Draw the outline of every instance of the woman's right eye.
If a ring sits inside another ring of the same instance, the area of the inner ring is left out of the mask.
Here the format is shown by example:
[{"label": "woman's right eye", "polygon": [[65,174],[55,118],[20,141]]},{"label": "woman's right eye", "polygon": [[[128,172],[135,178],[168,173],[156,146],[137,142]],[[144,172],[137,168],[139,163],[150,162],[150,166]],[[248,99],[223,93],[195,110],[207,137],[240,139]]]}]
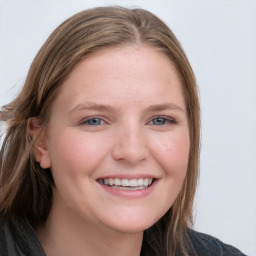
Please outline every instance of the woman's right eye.
[{"label": "woman's right eye", "polygon": [[101,125],[105,123],[101,118],[91,118],[86,120],[85,120],[81,122],[81,125],[86,125],[97,126]]}]

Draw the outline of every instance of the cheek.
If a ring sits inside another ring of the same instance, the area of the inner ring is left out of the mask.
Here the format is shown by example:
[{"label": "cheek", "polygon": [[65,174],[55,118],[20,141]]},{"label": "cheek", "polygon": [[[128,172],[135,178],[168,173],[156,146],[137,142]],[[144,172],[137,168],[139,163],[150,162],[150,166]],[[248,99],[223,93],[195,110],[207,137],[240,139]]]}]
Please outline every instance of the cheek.
[{"label": "cheek", "polygon": [[[158,181],[162,183],[158,188],[157,197],[153,199],[159,204],[158,209],[161,209],[161,216],[163,216],[170,208],[172,206],[181,190],[187,171],[189,155],[190,147],[190,141],[189,137],[188,132],[184,131],[185,132],[180,132],[170,133],[161,135],[161,137],[154,140],[151,146],[153,145],[154,153],[152,153],[156,161],[163,171],[163,177]],[[159,215],[156,216],[159,217]]]},{"label": "cheek", "polygon": [[155,147],[155,155],[164,170],[167,174],[171,174],[175,175],[176,174],[184,177],[187,170],[188,162],[189,158],[190,144],[189,134],[186,132],[180,132],[182,133],[172,134],[163,138],[162,138],[154,143]]},{"label": "cheek", "polygon": [[52,165],[51,169],[55,185],[55,198],[62,198],[61,201],[65,201],[65,204],[72,208],[80,208],[79,204],[84,204],[84,200],[88,200],[86,194],[90,193],[91,186],[94,182],[95,175],[95,171],[104,161],[108,149],[106,148],[108,144],[105,139],[102,144],[102,138],[96,134],[91,134],[87,137],[85,132],[71,130],[65,129],[52,138],[50,145],[50,154]]},{"label": "cheek", "polygon": [[89,174],[93,172],[104,158],[107,151],[106,146],[109,144],[105,143],[102,143],[102,139],[98,135],[94,134],[88,136],[83,132],[79,131],[73,132],[72,130],[63,132],[54,138],[50,147],[50,152],[52,167],[53,172],[66,172],[71,174],[75,176],[76,174],[83,173]]}]

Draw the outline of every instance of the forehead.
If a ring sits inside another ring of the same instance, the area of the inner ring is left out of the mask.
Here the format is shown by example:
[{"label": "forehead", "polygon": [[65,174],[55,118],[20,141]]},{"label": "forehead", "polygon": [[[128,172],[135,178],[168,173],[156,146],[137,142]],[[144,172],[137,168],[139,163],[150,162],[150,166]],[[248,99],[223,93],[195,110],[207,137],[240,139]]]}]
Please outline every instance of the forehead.
[{"label": "forehead", "polygon": [[126,94],[126,99],[132,101],[141,100],[141,96],[150,100],[154,101],[154,94],[156,99],[162,98],[167,100],[170,94],[175,95],[179,98],[176,94],[182,94],[182,85],[180,77],[174,65],[168,56],[160,49],[138,44],[140,45],[131,45],[119,47],[103,49],[87,57],[76,66],[63,83],[60,94],[66,98],[67,102],[71,102],[71,97],[75,97],[74,101],[80,101],[89,97],[99,98],[102,97],[102,100],[107,100],[108,97],[118,99],[122,94]]},{"label": "forehead", "polygon": [[[155,69],[158,70],[157,66],[160,58],[161,62],[165,62],[166,66],[168,66],[175,70],[181,81],[182,79],[180,73],[176,67],[176,63],[171,59],[167,50],[162,48],[143,43],[129,43],[127,44],[122,44],[114,46],[109,46],[101,48],[89,54],[83,59],[75,65],[75,66],[69,74],[67,78],[71,76],[77,68],[79,66],[83,63],[88,63],[87,68],[88,70],[90,65],[89,63],[93,63],[97,62],[99,66],[99,72],[102,72],[104,70],[100,70],[101,65],[107,65],[111,63],[113,67],[112,59],[115,54],[116,66],[119,66],[120,62],[124,63],[124,61],[126,65],[132,64],[135,69],[137,65],[142,63],[146,64],[150,58],[155,58],[156,62]],[[133,63],[130,62],[133,60]],[[115,72],[115,70],[112,71]]]}]

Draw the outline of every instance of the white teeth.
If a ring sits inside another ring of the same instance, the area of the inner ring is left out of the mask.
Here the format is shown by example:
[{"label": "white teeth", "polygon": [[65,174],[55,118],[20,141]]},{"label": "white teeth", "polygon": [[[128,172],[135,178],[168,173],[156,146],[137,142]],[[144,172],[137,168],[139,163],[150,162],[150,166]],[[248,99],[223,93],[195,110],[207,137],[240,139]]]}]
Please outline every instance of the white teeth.
[{"label": "white teeth", "polygon": [[137,180],[137,186],[143,186],[144,184],[144,182],[142,178],[141,178]]},{"label": "white teeth", "polygon": [[122,179],[116,178],[114,180],[114,184],[112,185],[121,186],[122,185],[121,180]]},{"label": "white teeth", "polygon": [[152,178],[148,178],[142,179],[144,178],[134,179],[130,179],[111,178],[107,179],[100,179],[100,183],[101,183],[105,185],[112,186],[124,187],[138,188],[142,188],[150,186],[152,184],[153,180]]},{"label": "white teeth", "polygon": [[109,184],[110,186],[114,185],[115,181],[114,179],[109,179]]},{"label": "white teeth", "polygon": [[131,179],[130,182],[127,180],[129,182],[129,186],[132,187],[137,187],[137,179]]},{"label": "white teeth", "polygon": [[144,186],[148,186],[148,179],[144,179]]},{"label": "white teeth", "polygon": [[129,180],[127,179],[122,179],[121,182],[122,182],[122,186],[129,186]]}]

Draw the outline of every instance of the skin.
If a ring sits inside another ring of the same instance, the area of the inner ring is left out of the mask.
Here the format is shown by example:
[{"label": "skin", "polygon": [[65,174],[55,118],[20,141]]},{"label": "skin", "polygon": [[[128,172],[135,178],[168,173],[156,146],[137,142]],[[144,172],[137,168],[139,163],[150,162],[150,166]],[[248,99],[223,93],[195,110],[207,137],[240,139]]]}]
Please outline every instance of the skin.
[{"label": "skin", "polygon": [[[36,157],[42,168],[51,168],[55,184],[52,210],[46,222],[38,228],[37,232],[43,247],[48,255],[139,255],[144,231],[160,219],[173,204],[182,186],[187,171],[190,143],[187,117],[181,82],[173,64],[161,51],[144,45],[133,45],[119,48],[107,49],[94,54],[79,63],[63,84],[61,91],[53,103],[49,124],[46,132],[37,143]],[[110,192],[98,180],[104,177],[139,178],[144,177],[154,178],[153,185],[146,192],[114,190]],[[30,129],[32,133],[39,129],[36,118],[31,123]]]}]

